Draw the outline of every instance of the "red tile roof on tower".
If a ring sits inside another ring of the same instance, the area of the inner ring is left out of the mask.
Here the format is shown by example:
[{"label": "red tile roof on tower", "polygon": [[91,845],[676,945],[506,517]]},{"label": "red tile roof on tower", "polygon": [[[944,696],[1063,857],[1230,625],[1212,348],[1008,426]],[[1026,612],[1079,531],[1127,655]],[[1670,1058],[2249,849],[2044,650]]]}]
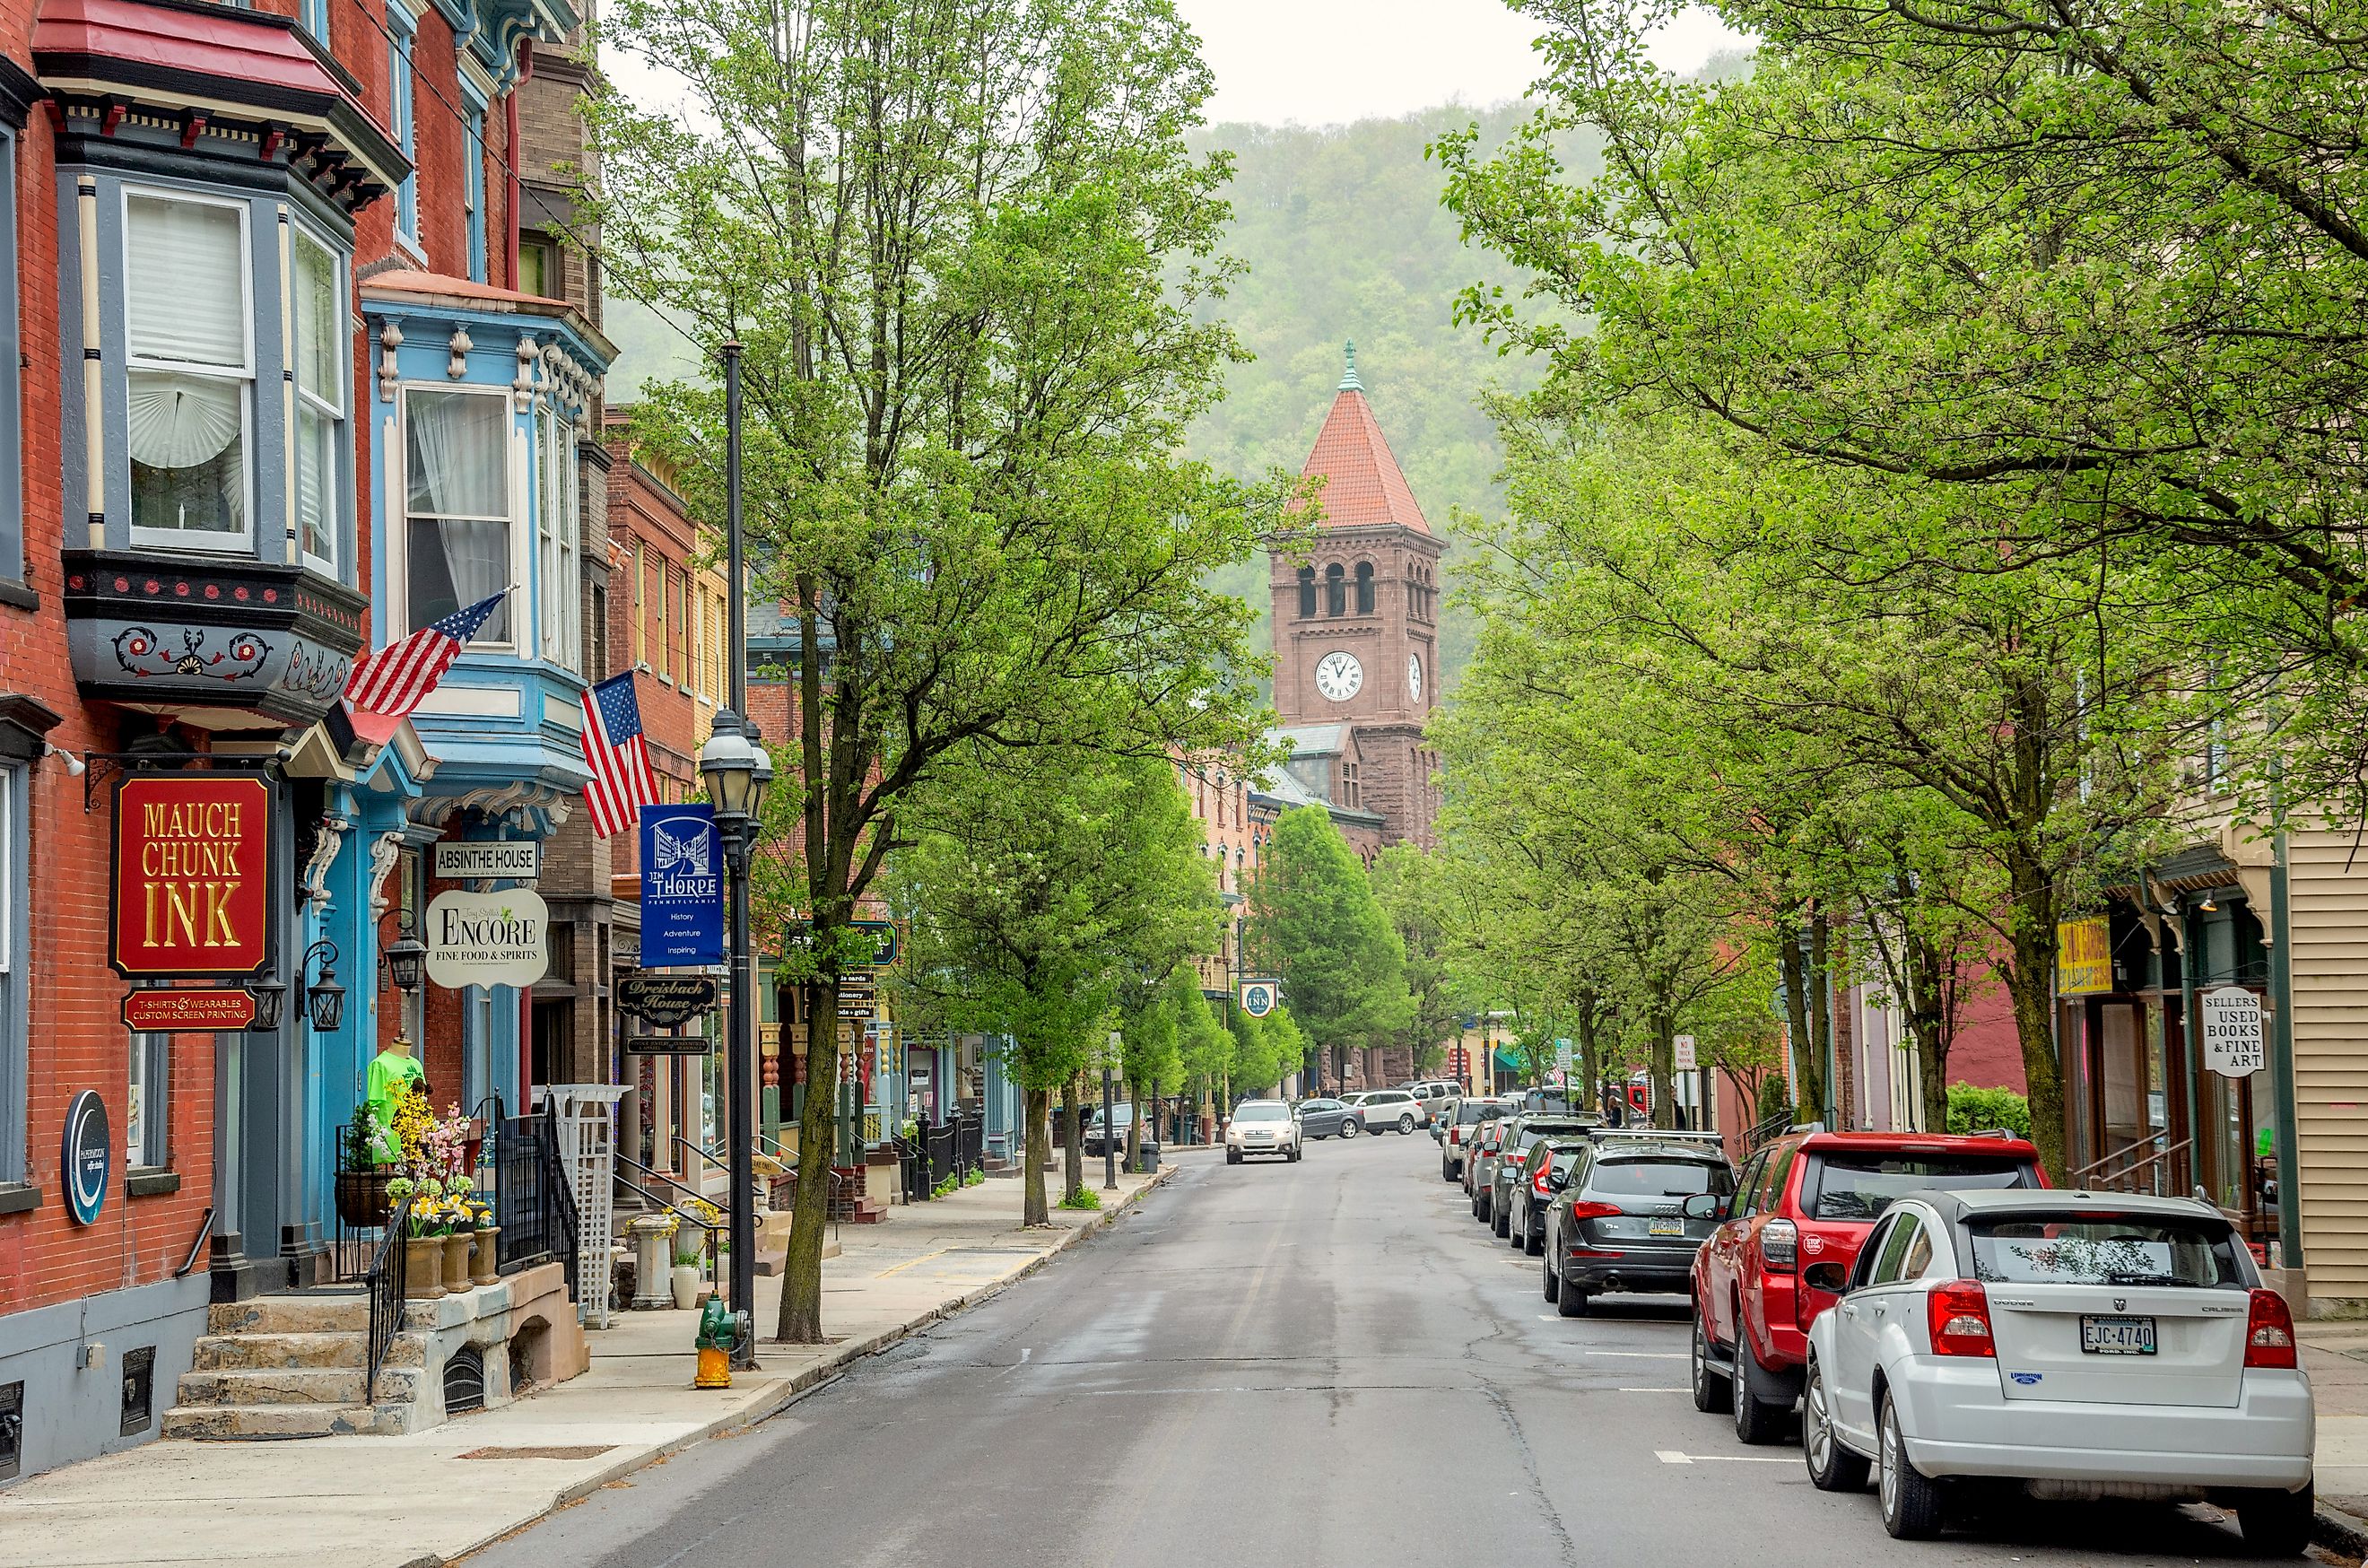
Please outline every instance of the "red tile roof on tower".
[{"label": "red tile roof on tower", "polygon": [[1335,401],[1303,472],[1303,476],[1324,475],[1327,481],[1321,494],[1324,527],[1373,527],[1396,525],[1429,533],[1428,526],[1411,489],[1380,427],[1357,376],[1352,342],[1347,347],[1347,368]]}]

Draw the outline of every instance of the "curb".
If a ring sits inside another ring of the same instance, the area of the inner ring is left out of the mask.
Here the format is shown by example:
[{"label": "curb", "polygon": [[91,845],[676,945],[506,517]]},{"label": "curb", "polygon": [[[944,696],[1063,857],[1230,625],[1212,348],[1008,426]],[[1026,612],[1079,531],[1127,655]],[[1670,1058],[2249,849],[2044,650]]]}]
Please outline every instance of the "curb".
[{"label": "curb", "polygon": [[549,1503],[526,1517],[512,1520],[450,1556],[427,1553],[404,1564],[403,1568],[445,1568],[535,1524],[625,1476],[703,1442],[757,1426],[823,1383],[834,1381],[856,1361],[877,1353],[929,1326],[981,1302],[1039,1270],[1071,1247],[1115,1221],[1146,1194],[1165,1184],[1178,1167],[1165,1164],[1148,1181],[1074,1230],[1067,1230],[1054,1244],[1008,1276],[944,1302],[903,1324],[837,1347],[831,1356],[768,1389],[765,1397],[751,1405],[719,1415],[712,1422],[656,1447],[633,1454],[555,1493]]},{"label": "curb", "polygon": [[2356,1557],[2368,1557],[2368,1521],[2324,1502],[2316,1504],[2317,1519],[2311,1539],[2317,1544]]}]

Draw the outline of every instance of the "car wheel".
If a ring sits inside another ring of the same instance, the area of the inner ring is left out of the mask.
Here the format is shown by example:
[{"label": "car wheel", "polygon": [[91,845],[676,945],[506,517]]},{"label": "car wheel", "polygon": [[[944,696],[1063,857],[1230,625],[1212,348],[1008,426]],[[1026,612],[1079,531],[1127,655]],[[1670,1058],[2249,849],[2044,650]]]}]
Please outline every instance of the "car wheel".
[{"label": "car wheel", "polygon": [[1479,1189],[1474,1201],[1475,1217],[1486,1226],[1493,1226],[1493,1221],[1491,1195],[1486,1188]]},{"label": "car wheel", "polygon": [[1397,1130],[1401,1135],[1411,1135],[1415,1129],[1415,1120],[1411,1113],[1401,1114],[1397,1121]]},{"label": "car wheel", "polygon": [[1901,1540],[1929,1540],[1937,1537],[1942,1526],[1942,1493],[1938,1483],[1919,1473],[1907,1457],[1896,1411],[1896,1401],[1884,1398],[1879,1416],[1878,1490],[1884,1524],[1891,1537]]},{"label": "car wheel", "polygon": [[1543,1300],[1549,1303],[1557,1302],[1561,1292],[1561,1282],[1554,1252],[1548,1252],[1545,1256],[1543,1269],[1542,1288]]},{"label": "car wheel", "polygon": [[1733,1391],[1731,1381],[1714,1369],[1708,1355],[1706,1321],[1696,1304],[1692,1334],[1690,1337],[1690,1379],[1695,1409],[1704,1414],[1722,1414],[1730,1412]]},{"label": "car wheel", "polygon": [[1784,1408],[1759,1399],[1754,1392],[1758,1367],[1747,1327],[1738,1312],[1733,1387],[1733,1408],[1735,1430],[1738,1440],[1748,1445],[1760,1446],[1778,1442],[1782,1435]]},{"label": "car wheel", "polygon": [[1803,1447],[1810,1480],[1818,1490],[1829,1492],[1857,1492],[1864,1489],[1869,1471],[1869,1461],[1842,1444],[1833,1426],[1825,1381],[1819,1365],[1813,1356],[1806,1369],[1803,1410]]},{"label": "car wheel", "polygon": [[1524,1226],[1522,1236],[1523,1248],[1529,1256],[1539,1256],[1544,1251],[1544,1239],[1542,1217],[1536,1217]]},{"label": "car wheel", "polygon": [[1495,1234],[1499,1240],[1510,1236],[1510,1202],[1501,1206],[1496,1204],[1492,1191],[1489,1207],[1492,1210],[1491,1224]]},{"label": "car wheel", "polygon": [[1581,1317],[1588,1313],[1591,1301],[1591,1292],[1563,1280],[1560,1285],[1555,1301],[1558,1315],[1566,1318]]},{"label": "car wheel", "polygon": [[1243,1158],[1241,1151],[1234,1149],[1227,1149],[1225,1156],[1225,1163],[1230,1165],[1242,1164]]},{"label": "car wheel", "polygon": [[2315,1522],[2315,1485],[2306,1485],[2297,1494],[2272,1490],[2248,1491],[2240,1494],[2235,1504],[2240,1531],[2251,1553],[2263,1557],[2291,1557],[2300,1555],[2310,1542]]},{"label": "car wheel", "polygon": [[1340,1135],[1345,1139],[1351,1139],[1358,1135],[1361,1129],[1360,1123],[1352,1118],[1344,1120],[1340,1129]]}]

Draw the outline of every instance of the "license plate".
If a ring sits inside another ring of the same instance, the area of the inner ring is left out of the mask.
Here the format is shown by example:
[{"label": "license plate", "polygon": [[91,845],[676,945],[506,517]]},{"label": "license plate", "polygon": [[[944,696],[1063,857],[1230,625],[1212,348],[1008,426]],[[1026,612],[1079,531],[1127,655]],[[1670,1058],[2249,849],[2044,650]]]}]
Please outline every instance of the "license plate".
[{"label": "license plate", "polygon": [[1675,1237],[1684,1235],[1684,1227],[1681,1219],[1654,1219],[1649,1221],[1646,1235],[1656,1237]]},{"label": "license plate", "polygon": [[2081,1348],[2084,1353],[2106,1355],[2132,1355],[2151,1356],[2157,1354],[2156,1319],[2152,1317],[2114,1317],[2083,1316],[2081,1320]]}]

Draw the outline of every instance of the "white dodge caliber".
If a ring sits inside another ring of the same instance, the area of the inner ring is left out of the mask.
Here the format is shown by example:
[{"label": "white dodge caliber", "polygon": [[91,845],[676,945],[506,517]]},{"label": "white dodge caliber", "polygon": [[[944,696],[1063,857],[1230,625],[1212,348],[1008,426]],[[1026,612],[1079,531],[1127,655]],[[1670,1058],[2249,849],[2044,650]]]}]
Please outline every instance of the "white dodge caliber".
[{"label": "white dodge caliber", "polygon": [[2314,1405],[2284,1301],[2261,1286],[2248,1252],[2220,1211],[2200,1201],[2099,1192],[2021,1190],[1909,1193],[1888,1209],[1845,1275],[1841,1264],[1813,1264],[1804,1278],[1841,1299],[1812,1324],[1804,1401],[1804,1446],[1813,1483],[1827,1491],[1859,1490],[1874,1467],[1884,1525],[1897,1539],[1937,1535],[1951,1488],[1966,1477],[2021,1483],[2034,1496],[2213,1501],[2234,1509],[2248,1547],[2264,1555],[2296,1555],[2308,1542],[2313,1518]]}]

